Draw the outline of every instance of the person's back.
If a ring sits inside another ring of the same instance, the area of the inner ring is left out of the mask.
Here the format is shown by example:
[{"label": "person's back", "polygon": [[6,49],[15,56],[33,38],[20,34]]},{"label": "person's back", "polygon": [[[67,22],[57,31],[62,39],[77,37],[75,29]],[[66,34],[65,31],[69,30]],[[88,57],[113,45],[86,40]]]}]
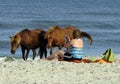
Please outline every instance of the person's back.
[{"label": "person's back", "polygon": [[80,39],[75,39],[71,40],[71,44],[73,47],[82,48],[83,48],[83,43],[82,39],[78,38]]},{"label": "person's back", "polygon": [[83,55],[83,42],[81,38],[81,36],[80,29],[79,31],[78,29],[74,31],[73,34],[73,38],[70,42],[71,47],[70,45],[70,51],[69,52],[73,58],[78,59],[82,59]]}]

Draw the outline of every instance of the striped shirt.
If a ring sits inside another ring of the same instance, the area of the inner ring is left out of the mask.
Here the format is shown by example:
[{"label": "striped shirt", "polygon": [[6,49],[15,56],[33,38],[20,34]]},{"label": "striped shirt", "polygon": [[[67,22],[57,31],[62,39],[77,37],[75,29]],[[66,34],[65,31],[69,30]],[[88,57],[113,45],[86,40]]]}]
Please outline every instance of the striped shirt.
[{"label": "striped shirt", "polygon": [[71,46],[70,48],[69,55],[70,53],[72,57],[78,59],[84,58],[83,57],[83,49],[82,48],[78,48]]}]

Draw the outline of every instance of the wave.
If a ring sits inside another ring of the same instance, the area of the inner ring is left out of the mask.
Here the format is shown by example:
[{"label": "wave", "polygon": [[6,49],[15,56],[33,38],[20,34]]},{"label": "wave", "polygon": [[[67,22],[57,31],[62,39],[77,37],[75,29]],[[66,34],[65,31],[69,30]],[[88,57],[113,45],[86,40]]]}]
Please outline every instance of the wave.
[{"label": "wave", "polygon": [[19,29],[19,28],[23,26],[19,24],[18,25],[15,21],[14,23],[12,22],[6,23],[8,22],[0,22],[0,29],[8,29],[6,30],[11,29]]},{"label": "wave", "polygon": [[[77,28],[82,27],[80,28],[84,27],[84,28],[88,27],[92,29],[93,27],[93,29],[96,28],[101,28],[105,29],[109,28],[110,29],[115,28],[119,28],[120,26],[118,22],[117,23],[117,19],[116,21],[112,21],[112,17],[110,21],[109,19],[108,21],[104,19],[95,19],[94,17],[94,20],[92,16],[92,18],[86,17],[87,18],[82,18],[76,19],[72,18],[66,19],[43,19],[45,20],[41,19],[36,19],[24,20],[24,19],[21,21],[15,21],[11,22],[13,21],[7,22],[0,22],[0,30],[5,30],[5,29],[9,30],[13,29],[11,30],[19,30],[25,28],[39,28],[48,29],[49,27],[57,25],[60,26],[64,27],[65,26],[69,26],[71,25],[79,27]],[[99,16],[98,18],[100,18]]]},{"label": "wave", "polygon": [[108,16],[106,17],[111,16],[120,16],[120,13],[115,11],[114,12],[108,11],[108,12],[101,10],[103,11],[98,10],[100,11],[95,10],[97,11],[93,10],[95,11],[91,10],[93,11],[86,10],[88,11],[80,12],[72,11],[67,13],[67,14],[74,15],[79,15],[79,16],[83,15],[87,15],[92,16],[90,15],[95,16],[97,15],[102,16]]},{"label": "wave", "polygon": [[0,28],[2,29],[3,28],[7,28],[12,26],[12,24],[9,24],[5,22],[0,22]]}]

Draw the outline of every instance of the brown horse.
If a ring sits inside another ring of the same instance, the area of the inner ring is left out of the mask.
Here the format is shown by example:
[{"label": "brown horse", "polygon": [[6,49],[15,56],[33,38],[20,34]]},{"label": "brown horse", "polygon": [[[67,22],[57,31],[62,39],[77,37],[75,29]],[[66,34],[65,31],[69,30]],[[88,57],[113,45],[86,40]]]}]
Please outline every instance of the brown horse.
[{"label": "brown horse", "polygon": [[[40,60],[43,56],[44,53],[45,55],[45,59],[47,56],[47,47],[46,49],[47,44],[47,40],[43,38],[45,37],[44,36],[46,32],[44,30],[40,29],[28,30],[30,29],[25,29],[19,32],[15,35],[11,37],[10,36],[11,48],[11,53],[14,54],[16,50],[19,46],[20,45],[21,46],[22,54],[22,58],[25,60],[27,60],[30,49],[32,49],[33,53],[33,61],[35,59],[36,53],[36,49],[39,48],[41,49],[39,50],[40,56]],[[25,50],[27,50],[27,51],[25,55]]]},{"label": "brown horse", "polygon": [[[51,28],[46,32],[45,37],[46,38],[48,42],[48,46],[50,49],[50,54],[52,54],[53,48],[53,47],[58,46],[58,47],[61,51],[62,47],[64,47],[64,43],[65,41],[64,36],[67,35],[71,38],[69,39],[73,39],[73,36],[72,35],[74,30],[78,29],[77,28],[73,26],[69,26],[65,28],[61,28],[57,26],[55,26]],[[93,41],[91,37],[88,33],[84,32],[81,31],[81,36],[84,37],[88,38],[88,39],[90,43],[91,44],[92,44],[92,40]]]}]

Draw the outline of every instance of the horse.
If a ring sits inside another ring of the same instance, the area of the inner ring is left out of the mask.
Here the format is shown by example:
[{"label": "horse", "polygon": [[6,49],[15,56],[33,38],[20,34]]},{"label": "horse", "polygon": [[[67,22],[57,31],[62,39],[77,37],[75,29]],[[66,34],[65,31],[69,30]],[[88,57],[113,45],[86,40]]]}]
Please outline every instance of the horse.
[{"label": "horse", "polygon": [[[69,26],[64,28],[60,28],[59,26],[54,26],[48,29],[50,30],[47,31],[45,35],[45,39],[47,39],[48,43],[48,48],[50,48],[50,53],[51,55],[54,48],[55,47],[57,46],[61,51],[62,47],[64,47],[64,45],[65,41],[64,36],[67,35],[71,38],[69,39],[73,39],[73,35],[72,35],[74,30],[78,29],[77,28],[73,26]],[[93,41],[92,38],[88,33],[81,31],[81,37],[83,38],[84,37],[88,38],[88,39],[91,45]]]},{"label": "horse", "polygon": [[[27,60],[30,49],[33,51],[33,61],[35,59],[36,53],[36,49],[39,48],[40,58],[41,59],[42,59],[44,54],[46,59],[47,55],[47,47],[46,49],[47,45],[47,40],[45,39],[44,38],[45,33],[47,32],[41,29],[34,29],[32,30],[28,29],[24,29],[22,30],[14,35],[15,36],[10,36],[11,49],[11,53],[14,54],[15,54],[16,50],[19,46],[21,46],[22,56],[23,60]],[[24,51],[28,50],[27,51],[27,52]]]}]

